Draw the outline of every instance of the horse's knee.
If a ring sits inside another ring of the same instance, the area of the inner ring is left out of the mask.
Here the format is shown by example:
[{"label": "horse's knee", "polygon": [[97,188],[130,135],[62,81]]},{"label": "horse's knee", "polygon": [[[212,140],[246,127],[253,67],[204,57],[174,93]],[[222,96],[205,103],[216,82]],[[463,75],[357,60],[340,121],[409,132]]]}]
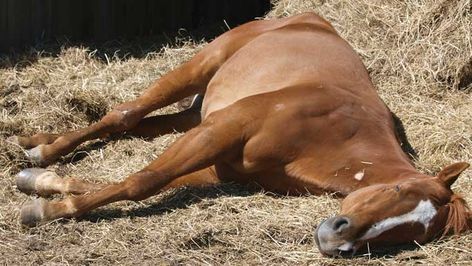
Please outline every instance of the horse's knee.
[{"label": "horse's knee", "polygon": [[146,198],[148,197],[146,196],[145,195],[145,191],[141,185],[140,186],[139,182],[135,182],[135,180],[126,180],[123,184],[126,197],[127,200],[136,201],[140,201]]},{"label": "horse's knee", "polygon": [[115,108],[104,116],[101,121],[111,127],[113,131],[123,131],[128,130],[134,127],[142,119],[143,115],[131,109],[123,109]]}]

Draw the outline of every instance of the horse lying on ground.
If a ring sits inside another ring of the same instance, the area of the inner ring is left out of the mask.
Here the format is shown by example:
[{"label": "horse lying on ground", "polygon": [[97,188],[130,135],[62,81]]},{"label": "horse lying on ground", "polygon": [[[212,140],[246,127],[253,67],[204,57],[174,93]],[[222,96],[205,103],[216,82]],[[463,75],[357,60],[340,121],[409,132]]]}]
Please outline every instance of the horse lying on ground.
[{"label": "horse lying on ground", "polygon": [[[36,199],[26,204],[21,211],[22,224],[29,225],[63,217],[77,217],[98,207],[121,200],[139,201],[168,189],[183,186],[208,186],[223,182],[235,182],[255,185],[266,190],[285,194],[332,193],[344,197],[340,214],[321,223],[315,233],[316,244],[324,255],[334,255],[351,253],[369,244],[371,248],[415,241],[423,243],[451,232],[458,234],[469,229],[471,215],[465,201],[451,191],[450,186],[469,165],[465,163],[457,163],[446,167],[434,177],[419,173],[402,150],[391,113],[379,97],[361,60],[346,41],[341,38],[330,24],[316,14],[308,13],[287,18],[267,21],[255,21],[236,28],[215,39],[188,62],[156,81],[136,100],[119,105],[99,121],[86,128],[62,134],[37,134],[30,137],[13,136],[9,139],[25,148],[32,161],[44,166],[71,152],[84,141],[120,134],[151,138],[175,130],[188,131],[147,167],[116,184],[99,185],[73,178],[61,178],[52,172],[37,168],[25,169],[17,175],[18,190],[45,196],[55,193],[74,194],[61,200]],[[179,113],[146,117],[152,111],[193,95],[198,95],[194,106]]]}]

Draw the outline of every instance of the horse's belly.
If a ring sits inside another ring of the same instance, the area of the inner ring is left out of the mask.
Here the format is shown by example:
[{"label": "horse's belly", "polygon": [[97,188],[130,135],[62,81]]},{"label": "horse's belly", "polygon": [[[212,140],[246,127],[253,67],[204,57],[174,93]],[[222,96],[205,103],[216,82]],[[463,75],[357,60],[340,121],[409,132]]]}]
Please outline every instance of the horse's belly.
[{"label": "horse's belly", "polygon": [[234,169],[233,165],[223,164],[217,164],[215,167],[218,178],[225,182],[233,182],[254,187],[256,189],[260,189],[286,195],[288,194],[293,195],[297,195],[309,193],[319,195],[323,193],[323,190],[318,186],[313,183],[303,181],[303,180],[289,176],[285,172],[284,167],[276,167],[251,173],[243,173]]}]

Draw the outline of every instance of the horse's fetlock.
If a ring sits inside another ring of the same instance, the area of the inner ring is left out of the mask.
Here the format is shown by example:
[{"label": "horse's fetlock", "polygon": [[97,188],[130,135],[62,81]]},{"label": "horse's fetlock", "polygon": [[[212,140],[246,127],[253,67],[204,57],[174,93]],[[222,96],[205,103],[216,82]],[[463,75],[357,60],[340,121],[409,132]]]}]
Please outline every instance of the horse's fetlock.
[{"label": "horse's fetlock", "polygon": [[143,188],[141,187],[137,181],[133,180],[128,180],[123,183],[125,191],[126,191],[126,196],[128,200],[137,201],[139,201],[139,197],[142,192]]}]

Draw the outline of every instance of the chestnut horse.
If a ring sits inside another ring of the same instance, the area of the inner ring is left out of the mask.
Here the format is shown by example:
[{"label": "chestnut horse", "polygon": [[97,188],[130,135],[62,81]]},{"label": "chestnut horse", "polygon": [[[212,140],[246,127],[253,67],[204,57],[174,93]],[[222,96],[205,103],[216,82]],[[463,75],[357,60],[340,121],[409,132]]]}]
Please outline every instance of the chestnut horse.
[{"label": "chestnut horse", "polygon": [[[416,241],[422,243],[452,232],[459,234],[469,229],[471,215],[465,201],[451,191],[451,185],[469,165],[465,163],[457,163],[446,167],[435,176],[429,176],[416,171],[409,158],[402,150],[391,113],[379,97],[361,60],[348,43],[340,37],[330,23],[312,12],[281,19],[250,22],[227,32],[211,42],[188,62],[160,78],[135,100],[119,105],[97,122],[86,128],[62,134],[37,134],[29,137],[14,136],[9,139],[25,148],[32,161],[44,166],[71,152],[80,144],[89,140],[120,134],[150,138],[175,130],[187,131],[157,159],[142,170],[115,184],[99,185],[73,178],[61,178],[51,171],[37,168],[25,169],[17,175],[18,190],[45,196],[55,193],[74,194],[61,200],[36,199],[26,204],[21,211],[22,224],[31,225],[63,217],[77,217],[98,207],[121,200],[142,200],[167,189],[184,186],[208,186],[223,182],[235,182],[256,185],[266,190],[285,194],[320,193],[336,193],[344,198],[340,214],[321,223],[315,233],[316,242],[322,254],[331,255],[355,251],[366,246],[375,247]],[[145,117],[150,112],[193,95],[204,99],[187,110],[174,114]]]}]

